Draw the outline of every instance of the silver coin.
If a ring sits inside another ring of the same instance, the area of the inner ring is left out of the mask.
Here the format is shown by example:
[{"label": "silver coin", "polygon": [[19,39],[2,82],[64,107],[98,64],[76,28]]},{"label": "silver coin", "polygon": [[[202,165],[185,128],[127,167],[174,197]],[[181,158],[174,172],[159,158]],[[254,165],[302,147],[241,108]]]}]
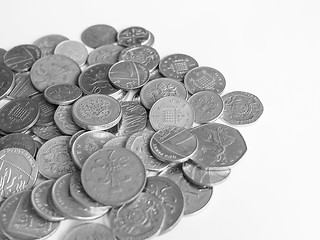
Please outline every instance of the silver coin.
[{"label": "silver coin", "polygon": [[73,228],[68,232],[66,234],[63,238],[63,240],[116,240],[116,238],[112,232],[107,226],[97,223],[85,223],[83,224],[77,225],[77,226]]},{"label": "silver coin", "polygon": [[47,35],[40,38],[36,40],[33,44],[38,47],[40,48],[42,57],[47,55],[54,54],[54,50],[57,45],[61,42],[66,40],[70,40],[66,37],[58,34],[50,34],[52,35]]},{"label": "silver coin", "polygon": [[88,55],[88,52],[85,46],[85,45],[80,42],[71,40],[67,40],[62,42],[57,45],[54,51],[55,54],[59,54],[64,55],[70,58],[76,62],[79,66],[83,66],[86,63]]},{"label": "silver coin", "polygon": [[118,62],[120,52],[125,49],[123,48],[125,47],[121,46],[112,44],[108,45],[104,45],[97,48],[90,53],[88,57],[87,61],[89,65],[93,65],[99,63],[114,64],[117,62]]}]

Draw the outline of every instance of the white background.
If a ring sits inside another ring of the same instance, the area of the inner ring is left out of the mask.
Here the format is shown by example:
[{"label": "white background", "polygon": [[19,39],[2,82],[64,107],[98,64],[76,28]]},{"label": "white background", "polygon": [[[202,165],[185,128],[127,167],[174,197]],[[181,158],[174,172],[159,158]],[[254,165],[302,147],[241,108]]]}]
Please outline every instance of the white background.
[{"label": "white background", "polygon": [[[239,1],[166,1],[162,0],[156,1],[97,1],[93,0],[81,1],[58,0],[44,1],[1,1],[0,20],[0,47],[8,50],[16,45],[34,42],[39,37],[49,34],[62,34],[73,40],[79,40],[83,30],[92,24],[108,24],[119,30],[134,25],[145,27],[155,35],[155,46],[161,57],[174,53],[185,53],[196,59],[201,66],[211,66],[221,71],[228,82],[224,93],[236,90],[248,91],[259,97],[265,108],[263,115],[254,125],[238,127],[246,141],[249,150],[235,167],[227,180],[214,188],[214,193],[210,203],[204,210],[195,215],[183,218],[175,229],[156,239],[163,240],[182,239],[186,240],[203,239],[228,240],[241,239],[252,240],[289,239],[320,239],[320,199],[319,116],[320,93],[319,89],[320,49],[320,14],[319,1],[272,0],[266,1],[243,0]],[[65,222],[51,239],[60,239],[69,227]]]}]

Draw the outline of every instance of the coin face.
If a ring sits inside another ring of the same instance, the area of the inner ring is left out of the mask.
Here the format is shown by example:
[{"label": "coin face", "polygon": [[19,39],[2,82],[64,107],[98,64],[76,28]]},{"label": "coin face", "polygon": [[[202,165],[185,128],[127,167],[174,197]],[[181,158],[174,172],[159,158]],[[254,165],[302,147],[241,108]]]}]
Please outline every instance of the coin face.
[{"label": "coin face", "polygon": [[75,85],[67,84],[56,84],[58,85],[53,85],[47,88],[44,92],[44,96],[46,100],[50,103],[58,105],[67,105],[71,104],[82,96],[82,92],[80,88]]},{"label": "coin face", "polygon": [[222,124],[216,123],[211,123],[198,126],[189,130],[198,138],[198,146],[196,152],[190,158],[203,169],[211,169],[231,166],[238,162],[245,153],[247,149],[245,142],[242,136],[239,131],[234,128]]},{"label": "coin face", "polygon": [[61,132],[67,135],[72,135],[81,130],[81,128],[76,124],[75,123],[72,118],[72,106],[68,105],[66,106],[58,106],[54,114],[54,121],[57,126]]},{"label": "coin face", "polygon": [[147,193],[141,193],[134,201],[129,204],[123,206],[119,208],[113,208],[110,213],[110,222],[111,228],[116,236],[120,239],[125,240],[137,240],[146,239],[151,237],[159,233],[163,224],[165,213],[164,205],[157,197],[151,194]]},{"label": "coin face", "polygon": [[14,80],[14,76],[12,71],[7,66],[2,63],[0,63],[0,99],[4,97],[10,93],[13,88],[15,83]]},{"label": "coin face", "polygon": [[70,40],[66,37],[58,34],[50,34],[52,35],[47,35],[40,38],[36,40],[33,44],[39,48],[40,48],[42,57],[48,55],[54,54],[54,50],[59,43],[63,41]]},{"label": "coin face", "polygon": [[56,137],[61,136],[62,134],[59,130],[57,126],[54,123],[53,125],[47,126],[33,126],[31,130],[35,135],[44,140],[49,140]]},{"label": "coin face", "polygon": [[69,141],[69,145],[68,143],[70,150],[74,142],[82,133],[86,132],[86,130],[81,130],[77,132],[72,135]]},{"label": "coin face", "polygon": [[81,173],[81,178],[83,186],[88,195],[101,204],[108,206],[120,206],[135,199],[142,190],[145,184],[146,178],[146,174],[144,166],[139,157],[132,152],[124,148],[118,147],[109,147],[97,151],[90,156],[84,164]]},{"label": "coin face", "polygon": [[224,110],[222,114],[222,119],[230,124],[236,125],[240,125],[249,124],[254,122],[259,119],[262,114],[264,109],[262,104],[260,100],[254,95],[250,93],[239,91],[235,91],[226,94],[222,97],[224,105]]},{"label": "coin face", "polygon": [[149,42],[150,36],[150,32],[145,29],[141,27],[135,26],[133,26],[125,29],[118,33],[117,37],[118,43],[119,44],[123,46],[128,47],[134,45],[145,45]]},{"label": "coin face", "polygon": [[14,87],[7,97],[10,98],[29,97],[39,93],[39,91],[35,89],[31,81],[29,72],[26,72],[22,73],[17,73],[14,77]]},{"label": "coin face", "polygon": [[99,63],[104,63],[112,65],[118,62],[120,52],[125,49],[123,48],[125,47],[113,44],[108,44],[110,45],[104,45],[99,47],[95,49],[89,54],[87,62],[89,65],[93,65]]},{"label": "coin face", "polygon": [[126,145],[127,139],[128,141],[129,136],[117,136],[119,137],[114,137],[116,138],[111,139],[103,145],[103,148],[111,147],[115,146],[122,147],[124,148]]},{"label": "coin face", "polygon": [[54,54],[52,55],[45,56],[35,62],[31,69],[30,74],[31,79],[32,83],[36,89],[42,92],[49,86],[57,84],[66,83],[76,85],[79,76],[81,72],[80,68],[77,63],[70,58],[63,55]]},{"label": "coin face", "polygon": [[8,148],[21,148],[27,150],[34,158],[36,150],[35,143],[31,136],[27,134],[19,133],[14,133],[7,135],[0,138],[0,150]]},{"label": "coin face", "polygon": [[116,238],[112,232],[107,226],[97,223],[85,223],[77,226],[73,228],[64,236],[63,240],[75,240],[73,239],[82,240],[94,239],[99,240],[116,240]]},{"label": "coin face", "polygon": [[72,116],[75,123],[79,126],[85,129],[90,130],[104,130],[109,129],[116,125],[120,121],[122,114],[121,107],[118,101],[111,97],[105,95],[99,94],[94,94],[85,96],[76,101],[73,106],[72,111]]},{"label": "coin face", "polygon": [[54,114],[56,110],[57,107],[54,105],[46,101],[44,94],[40,93],[42,94],[38,94],[30,98],[39,106],[39,110],[40,112],[38,122],[37,120],[36,125],[41,126],[48,126],[53,124],[54,122]]},{"label": "coin face", "polygon": [[116,42],[117,40],[117,31],[111,26],[103,24],[97,24],[99,25],[95,25],[91,26],[84,30],[81,36],[81,39],[85,45],[89,46],[87,47],[95,48],[99,47],[103,45],[112,44]]},{"label": "coin face", "polygon": [[153,129],[159,130],[168,126],[177,126],[186,128],[190,128],[194,121],[194,112],[192,108],[189,103],[185,100],[181,98],[174,96],[169,96],[160,99],[155,103],[153,105],[150,111],[149,116],[150,123]]},{"label": "coin face", "polygon": [[80,42],[71,40],[66,40],[64,41],[59,43],[56,47],[54,51],[55,54],[59,54],[64,55],[70,58],[76,62],[79,66],[83,66],[86,62],[88,56],[88,52],[85,46],[85,45]]}]

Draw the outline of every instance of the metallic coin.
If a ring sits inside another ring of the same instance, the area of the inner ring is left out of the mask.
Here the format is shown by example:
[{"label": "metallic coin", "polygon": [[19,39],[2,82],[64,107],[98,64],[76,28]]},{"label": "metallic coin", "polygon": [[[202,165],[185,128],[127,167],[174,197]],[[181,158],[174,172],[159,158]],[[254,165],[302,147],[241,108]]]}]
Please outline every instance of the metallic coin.
[{"label": "metallic coin", "polygon": [[146,127],[147,121],[147,114],[146,109],[137,102],[131,101],[127,101],[125,102],[121,102],[122,114],[122,118],[120,122],[119,123],[118,135],[126,135],[128,136],[136,132],[140,132],[141,131]]},{"label": "metallic coin", "polygon": [[112,147],[116,147],[116,146],[125,148],[127,140],[128,140],[129,136],[117,136],[119,137],[114,137],[116,138],[111,139],[103,145],[103,148]]},{"label": "metallic coin", "polygon": [[95,49],[90,53],[88,57],[87,62],[89,65],[93,65],[99,63],[104,63],[112,65],[116,63],[118,61],[120,52],[125,49],[123,48],[125,47],[113,44],[108,44],[110,45],[104,45],[99,47]]},{"label": "metallic coin", "polygon": [[1,48],[0,49],[0,62],[3,62],[4,60],[4,56],[7,51],[5,49]]},{"label": "metallic coin", "polygon": [[82,205],[73,199],[70,193],[70,181],[73,174],[69,173],[62,176],[58,179],[56,181],[52,188],[52,197],[54,206],[62,213],[63,213],[66,218],[81,220],[92,220],[100,217],[105,214],[108,210],[103,209],[99,208],[86,208]]},{"label": "metallic coin", "polygon": [[218,70],[214,69],[215,68],[200,66],[202,67],[197,67],[192,69],[185,75],[184,79],[184,83],[186,87],[187,90],[192,94],[202,91],[208,90],[216,93],[219,94],[225,89],[226,83],[224,76]]},{"label": "metallic coin", "polygon": [[20,133],[14,133],[10,134],[0,138],[0,150],[8,148],[21,148],[27,150],[34,158],[36,151],[35,143],[31,136],[26,134]]},{"label": "metallic coin", "polygon": [[131,90],[140,88],[145,84],[146,84],[149,79],[149,72],[147,68],[143,65],[139,63],[131,61],[121,61],[116,63],[110,68],[109,73],[109,77],[112,84],[117,87],[126,90]]},{"label": "metallic coin", "polygon": [[24,45],[20,45],[13,48],[7,51],[4,56],[4,64],[11,69],[16,72],[24,72],[29,70],[32,66],[41,56],[41,51],[37,46],[33,45],[26,44]]},{"label": "metallic coin", "polygon": [[36,40],[33,44],[36,46],[40,48],[42,57],[48,55],[54,54],[54,50],[59,43],[63,41],[70,40],[66,37],[58,34],[50,34],[52,35],[47,35],[40,38]]},{"label": "metallic coin", "polygon": [[7,148],[0,151],[0,183],[1,181],[0,190],[0,197],[6,198],[10,196],[15,193],[25,190],[31,189],[33,186],[35,184],[38,172],[38,166],[36,162],[30,153],[26,150],[18,148]]},{"label": "metallic coin", "polygon": [[88,239],[97,240],[116,240],[116,238],[113,233],[107,226],[97,223],[84,223],[72,228],[64,237],[63,240],[90,240]]},{"label": "metallic coin", "polygon": [[159,64],[159,70],[161,74],[168,78],[171,78],[180,81],[182,81],[187,72],[196,67],[198,67],[198,64],[196,60],[189,56],[184,54],[173,54],[161,59],[161,60]]},{"label": "metallic coin", "polygon": [[36,151],[35,149],[35,153],[36,155],[38,151],[43,144],[39,141],[38,140],[34,140],[35,147]]},{"label": "metallic coin", "polygon": [[37,104],[32,100],[28,98],[18,98],[9,102],[3,106],[0,110],[0,130],[6,133],[22,132],[32,127],[36,123],[39,118],[39,108]]},{"label": "metallic coin", "polygon": [[108,206],[119,206],[133,201],[143,189],[146,179],[146,174],[144,166],[139,157],[132,152],[124,148],[118,147],[109,147],[99,150],[91,155],[84,164],[81,173],[81,178],[83,186],[88,195],[101,204]]},{"label": "metallic coin", "polygon": [[66,105],[68,106],[58,106],[54,114],[54,121],[60,131],[66,135],[72,135],[81,130],[81,128],[76,124],[75,123],[72,118],[72,106],[70,105]]},{"label": "metallic coin", "polygon": [[58,105],[70,105],[82,96],[82,92],[80,88],[75,85],[67,84],[56,84],[58,85],[53,85],[47,88],[44,92],[44,96],[46,100],[50,103]]},{"label": "metallic coin", "polygon": [[195,114],[195,118],[194,122],[200,124],[208,123],[215,120],[216,119],[220,116],[223,110],[223,102],[221,97],[216,93],[212,91],[200,91],[202,92],[198,92],[193,95],[188,99],[188,103],[190,104],[193,109]]},{"label": "metallic coin", "polygon": [[29,72],[26,72],[22,73],[17,73],[14,78],[15,80],[14,87],[7,97],[11,99],[22,97],[29,97],[39,93],[39,91],[35,89],[31,81]]},{"label": "metallic coin", "polygon": [[169,168],[162,172],[161,172],[159,176],[166,177],[168,178],[177,184],[181,190],[183,194],[185,203],[184,215],[192,214],[195,213],[204,208],[210,200],[212,196],[213,190],[212,188],[201,188],[187,181],[184,176],[180,164],[179,164]]},{"label": "metallic coin", "polygon": [[75,140],[71,148],[71,152],[73,160],[77,164],[80,169],[83,165],[88,158],[95,152],[103,148],[104,144],[115,137],[113,134],[105,131],[98,130],[94,130],[92,131],[85,132],[75,139]]},{"label": "metallic coin", "polygon": [[150,38],[150,32],[145,29],[141,27],[135,26],[133,26],[125,29],[118,33],[117,37],[118,43],[118,44],[126,47],[134,45],[146,45],[148,42]]},{"label": "metallic coin", "polygon": [[160,57],[158,52],[153,48],[149,46],[138,45],[134,45],[124,49],[120,54],[119,57],[119,61],[125,60],[126,61],[131,61],[140,63],[146,67],[150,72],[156,69],[160,61]]},{"label": "metallic coin", "polygon": [[48,126],[33,126],[31,129],[34,134],[38,137],[44,140],[49,140],[56,137],[61,136],[62,134],[55,124]]},{"label": "metallic coin", "polygon": [[198,147],[195,153],[190,158],[203,169],[210,169],[212,170],[216,168],[227,167],[231,166],[238,162],[245,153],[247,149],[245,142],[242,136],[239,131],[234,128],[222,124],[216,123],[207,124],[201,125],[190,130],[198,139]]},{"label": "metallic coin", "polygon": [[30,98],[39,106],[40,113],[39,118],[35,125],[42,126],[48,126],[53,124],[54,122],[54,114],[57,108],[56,106],[46,101],[44,94],[38,94]]},{"label": "metallic coin", "polygon": [[0,221],[1,228],[4,232],[10,239],[14,239],[29,240],[37,239],[48,236],[54,232],[60,224],[57,222],[52,222],[45,219],[40,216],[36,213],[32,207],[31,200],[31,191],[23,191],[12,196],[6,200],[3,204],[0,209],[0,213],[2,217]]},{"label": "metallic coin", "polygon": [[111,228],[117,237],[122,240],[138,240],[147,239],[158,234],[164,224],[165,210],[163,203],[155,196],[146,192],[139,194],[138,198],[129,204],[123,206],[119,208],[115,208],[111,209],[110,216],[110,222]]},{"label": "metallic coin", "polygon": [[85,96],[76,101],[73,105],[72,111],[72,115],[73,119],[76,124],[84,129],[91,130],[104,130],[109,129],[116,125],[120,121],[122,114],[121,107],[118,101],[113,98],[112,97],[100,94],[94,94]]},{"label": "metallic coin", "polygon": [[54,54],[60,54],[68,57],[75,61],[79,66],[83,66],[86,63],[88,55],[88,52],[84,44],[80,42],[71,40],[67,40],[62,42],[57,45],[54,51]]},{"label": "metallic coin", "polygon": [[250,93],[239,91],[235,91],[226,94],[222,97],[224,105],[224,110],[222,114],[222,119],[230,124],[236,125],[240,125],[249,124],[255,122],[262,114],[264,109],[262,104],[258,97]]},{"label": "metallic coin", "polygon": [[152,32],[149,31],[149,37],[146,43],[144,44],[147,46],[153,46],[154,42],[155,42],[155,38]]},{"label": "metallic coin", "polygon": [[179,97],[173,96],[169,96],[160,99],[152,105],[152,107],[150,111],[149,116],[150,123],[153,129],[159,130],[168,126],[177,126],[187,128],[191,128],[194,121],[194,112],[192,108],[189,103],[185,100]]},{"label": "metallic coin", "polygon": [[82,42],[89,47],[94,48],[100,47],[100,46],[108,44],[112,44],[116,42],[117,40],[117,33],[116,29],[111,26],[103,24],[97,24],[99,25],[94,25],[89,27],[82,32],[81,38]]},{"label": "metallic coin", "polygon": [[37,154],[36,159],[41,175],[48,179],[56,179],[68,173],[76,172],[76,166],[71,157],[69,153],[68,144],[70,137],[68,136],[60,136],[49,140],[42,145]]},{"label": "metallic coin", "polygon": [[142,88],[140,94],[141,103],[148,109],[151,109],[152,105],[158,100],[161,98],[168,96],[176,96],[186,100],[187,96],[187,92],[184,86],[181,82],[176,81],[172,79],[166,78],[159,78],[149,82],[145,85]]},{"label": "metallic coin", "polygon": [[151,81],[158,78],[163,78],[163,74],[162,76],[161,73],[159,71],[158,66],[156,69],[151,72],[150,73],[149,81]]},{"label": "metallic coin", "polygon": [[0,63],[0,99],[6,96],[11,92],[13,88],[15,83],[14,79],[14,75],[11,69],[10,69],[5,65],[2,63]]},{"label": "metallic coin", "polygon": [[55,180],[49,180],[42,182],[35,187],[32,191],[31,196],[31,201],[33,208],[37,213],[38,215],[47,220],[52,221],[61,221],[65,219],[66,218],[60,214],[55,208],[52,201],[52,187],[55,182]]},{"label": "metallic coin", "polygon": [[42,92],[48,87],[52,85],[64,83],[72,84],[76,85],[79,76],[81,72],[81,70],[77,63],[70,58],[63,55],[53,54],[55,55],[48,55],[43,57],[37,61],[35,63],[32,67],[30,73],[31,80],[33,84],[36,89]]},{"label": "metallic coin", "polygon": [[68,145],[71,150],[72,145],[73,145],[75,140],[83,133],[87,131],[85,130],[81,130],[77,132],[72,135],[69,141],[69,144]]}]

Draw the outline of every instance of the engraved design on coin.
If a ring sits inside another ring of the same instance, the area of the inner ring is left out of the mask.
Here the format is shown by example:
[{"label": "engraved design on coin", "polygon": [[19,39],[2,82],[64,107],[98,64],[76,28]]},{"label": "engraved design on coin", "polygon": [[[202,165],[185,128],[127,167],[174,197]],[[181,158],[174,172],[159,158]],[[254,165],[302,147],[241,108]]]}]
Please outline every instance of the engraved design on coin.
[{"label": "engraved design on coin", "polygon": [[99,98],[94,98],[89,101],[83,102],[79,105],[79,112],[82,117],[87,119],[96,118],[102,118],[107,117],[107,116],[110,112],[109,108],[110,104],[109,102],[103,99]]},{"label": "engraved design on coin", "polygon": [[37,91],[39,90],[36,90],[31,82],[29,72],[25,72],[23,73],[17,73],[14,78],[15,79],[14,83],[14,87],[12,91],[9,93],[8,98],[30,97],[40,92]]},{"label": "engraved design on coin", "polygon": [[105,45],[97,48],[90,53],[87,61],[89,65],[100,63],[114,64],[118,61],[120,52],[125,49],[124,48],[124,47],[117,45]]},{"label": "engraved design on coin", "polygon": [[47,55],[54,54],[54,50],[57,45],[61,42],[66,40],[70,40],[66,37],[61,35],[56,34],[52,34],[52,35],[43,36],[34,42],[34,45],[40,48],[42,57]]},{"label": "engraved design on coin", "polygon": [[118,40],[118,44],[122,45],[126,47],[134,45],[145,45],[148,41],[150,37],[150,32],[145,29],[141,27],[133,26],[135,27],[130,27],[125,29],[118,33],[117,40]]},{"label": "engraved design on coin", "polygon": [[68,105],[66,106],[59,106],[56,110],[54,114],[54,120],[57,126],[60,130],[62,132],[67,135],[72,135],[81,130],[81,128],[77,125],[74,122],[72,118],[72,106]]}]

